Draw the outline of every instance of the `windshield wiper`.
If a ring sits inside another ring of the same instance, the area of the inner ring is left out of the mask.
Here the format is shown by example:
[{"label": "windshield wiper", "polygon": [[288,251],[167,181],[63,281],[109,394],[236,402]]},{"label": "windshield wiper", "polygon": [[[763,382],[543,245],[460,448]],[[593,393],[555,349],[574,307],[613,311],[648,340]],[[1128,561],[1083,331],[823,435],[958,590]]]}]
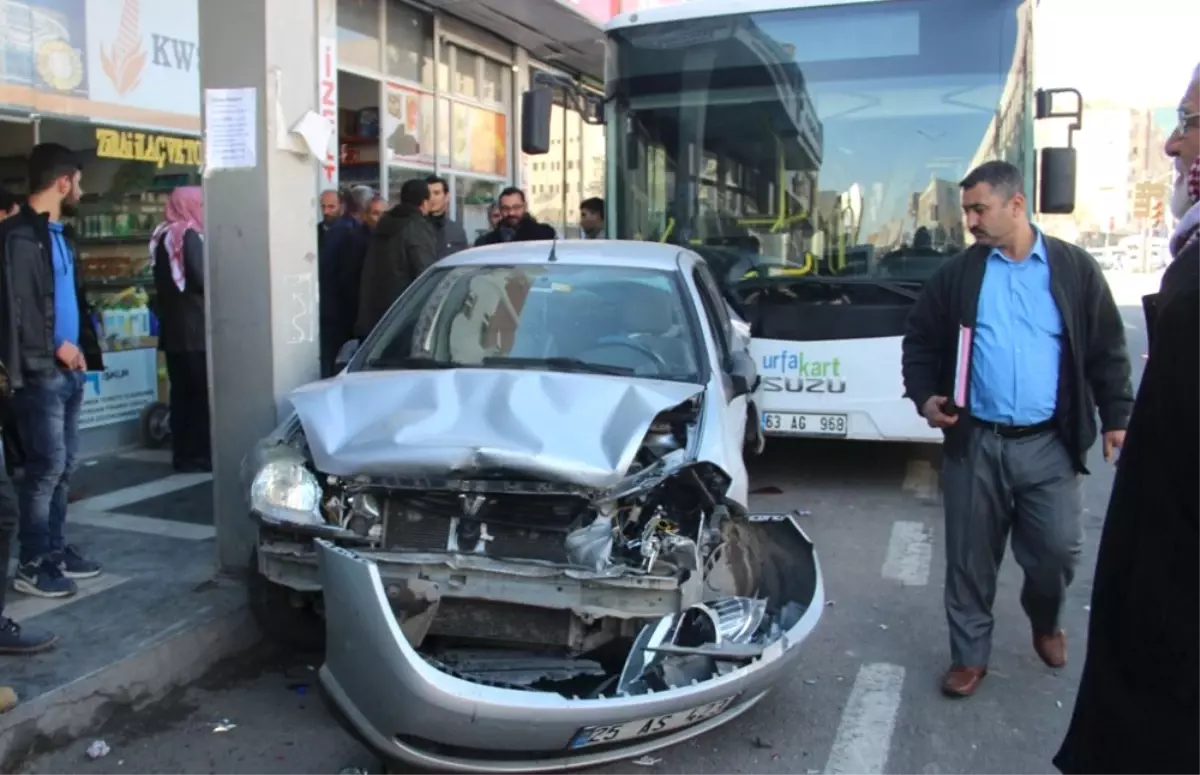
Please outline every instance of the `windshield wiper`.
[{"label": "windshield wiper", "polygon": [[637,374],[633,368],[593,363],[570,357],[561,356],[540,358],[534,357],[489,356],[483,359],[483,366],[508,366],[516,368],[529,367],[549,367],[553,369],[564,371],[622,376],[631,376]]},{"label": "windshield wiper", "polygon": [[374,370],[378,369],[387,370],[414,370],[437,369],[449,369],[462,368],[463,364],[452,361],[439,361],[429,357],[391,357],[383,356],[368,361],[364,364],[365,370]]}]

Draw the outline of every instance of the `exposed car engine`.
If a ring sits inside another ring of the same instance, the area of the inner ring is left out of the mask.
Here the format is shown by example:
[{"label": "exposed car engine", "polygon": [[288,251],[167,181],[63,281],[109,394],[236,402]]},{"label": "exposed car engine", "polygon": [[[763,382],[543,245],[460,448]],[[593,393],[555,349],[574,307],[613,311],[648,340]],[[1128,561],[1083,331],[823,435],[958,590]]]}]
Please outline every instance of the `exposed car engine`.
[{"label": "exposed car engine", "polygon": [[[392,609],[408,641],[432,664],[451,675],[493,686],[557,692],[566,696],[609,696],[649,692],[710,678],[753,660],[804,613],[805,590],[796,590],[762,555],[804,555],[801,537],[782,514],[752,523],[744,512],[730,520],[729,477],[717,467],[688,456],[702,415],[702,394],[655,416],[621,484],[605,491],[516,477],[499,470],[470,478],[317,476],[321,486],[320,517],[343,544],[378,562]],[[298,432],[285,447],[293,454],[305,443]]]}]

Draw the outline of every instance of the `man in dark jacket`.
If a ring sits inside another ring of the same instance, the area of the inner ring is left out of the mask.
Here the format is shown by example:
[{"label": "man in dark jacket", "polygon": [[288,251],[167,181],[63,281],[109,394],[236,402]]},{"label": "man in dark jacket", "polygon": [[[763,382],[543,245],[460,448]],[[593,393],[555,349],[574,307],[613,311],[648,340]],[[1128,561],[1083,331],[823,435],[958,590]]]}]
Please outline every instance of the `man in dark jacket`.
[{"label": "man in dark jacket", "polygon": [[381,219],[372,239],[364,261],[360,288],[358,316],[355,332],[358,337],[365,337],[382,318],[392,304],[422,272],[436,261],[436,235],[427,218],[429,203],[429,186],[423,179],[413,179],[404,183],[400,190],[399,203]]},{"label": "man in dark jacket", "polygon": [[435,175],[431,175],[425,179],[430,189],[429,220],[434,229],[437,241],[437,258],[440,259],[468,247],[468,243],[465,231],[460,223],[449,217],[448,187],[445,180]]},{"label": "man in dark jacket", "polygon": [[85,299],[77,251],[59,219],[72,211],[80,198],[81,165],[70,149],[49,142],[32,148],[29,163],[30,196],[20,212],[0,223],[0,263],[5,281],[0,304],[0,362],[6,365],[14,390],[14,411],[26,452],[24,475],[18,494],[20,504],[19,561],[13,584],[18,591],[44,597],[68,597],[77,591],[74,579],[95,577],[102,568],[65,542],[63,531],[67,513],[69,479],[75,462],[86,371],[103,371],[102,356],[93,320]]},{"label": "man in dark jacket", "polygon": [[1160,292],[1144,298],[1149,352],[1107,510],[1093,581],[1086,658],[1070,726],[1054,763],[1063,773],[1200,773],[1196,731],[1200,726],[1200,581],[1197,472],[1200,468],[1200,139],[1200,65],[1179,108],[1179,124],[1166,142],[1166,153],[1175,159],[1178,178],[1171,208],[1179,223],[1169,245],[1174,259],[1162,277]]},{"label": "man in dark jacket", "polygon": [[526,212],[526,199],[522,189],[510,186],[502,191],[499,198],[499,208],[501,219],[497,227],[477,241],[476,245],[488,245],[514,241],[527,241],[552,240],[556,238],[556,233],[553,227],[538,222]]},{"label": "man in dark jacket", "polygon": [[333,375],[336,355],[342,345],[353,336],[365,243],[369,242],[370,232],[364,221],[375,195],[374,190],[366,186],[355,186],[344,194],[342,204],[342,215],[329,226],[318,262],[319,279],[320,371],[322,379]]},{"label": "man in dark jacket", "polygon": [[1020,601],[1031,623],[1033,648],[1045,664],[1056,669],[1066,664],[1066,635],[1059,622],[1066,589],[1072,581],[1083,543],[1081,475],[1086,474],[1085,457],[1097,438],[1095,415],[1099,409],[1106,460],[1121,446],[1132,405],[1131,368],[1126,351],[1124,325],[1097,262],[1083,250],[1042,233],[1028,221],[1021,171],[1004,161],[981,164],[961,182],[963,209],[977,244],[946,261],[927,282],[911,312],[903,345],[902,367],[906,393],[929,424],[945,431],[943,483],[947,563],[945,596],[952,660],[941,691],[953,697],[971,696],[987,673],[998,568],[1010,531],[1014,556],[1026,575]]}]

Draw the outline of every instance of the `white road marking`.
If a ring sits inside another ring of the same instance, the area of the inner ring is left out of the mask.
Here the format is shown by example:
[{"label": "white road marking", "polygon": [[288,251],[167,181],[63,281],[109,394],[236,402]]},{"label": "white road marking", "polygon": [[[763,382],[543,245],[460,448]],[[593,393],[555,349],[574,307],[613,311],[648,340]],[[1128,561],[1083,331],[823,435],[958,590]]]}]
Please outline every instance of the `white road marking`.
[{"label": "white road marking", "polygon": [[97,512],[116,511],[125,506],[145,500],[185,489],[212,480],[212,473],[199,473],[175,474],[138,485],[83,499],[71,505],[88,511]]},{"label": "white road marking", "polygon": [[77,581],[78,591],[76,595],[68,598],[43,598],[23,595],[18,593],[9,594],[5,610],[5,615],[20,623],[106,590],[114,588],[130,581],[130,577],[108,574],[104,574],[94,578]]},{"label": "white road marking", "polygon": [[902,490],[911,492],[919,498],[928,499],[937,499],[939,492],[938,472],[929,460],[913,459],[907,462],[905,476],[902,486]]},{"label": "white road marking", "polygon": [[860,775],[872,775],[885,772],[892,737],[901,700],[905,671],[903,667],[886,663],[865,664],[859,671],[848,699],[824,773],[852,773]]},{"label": "white road marking", "polygon": [[896,581],[908,586],[923,586],[928,583],[933,551],[931,531],[924,523],[913,521],[896,521],[893,525],[885,559],[882,569],[883,578]]},{"label": "white road marking", "polygon": [[68,513],[68,523],[81,524],[96,527],[187,540],[207,540],[215,537],[215,529],[213,525],[196,524],[166,519],[111,512],[104,512],[78,508],[78,504],[72,504]]},{"label": "white road marking", "polygon": [[122,453],[117,456],[122,459],[141,462],[168,464],[172,463],[172,451],[169,449],[140,449]]}]

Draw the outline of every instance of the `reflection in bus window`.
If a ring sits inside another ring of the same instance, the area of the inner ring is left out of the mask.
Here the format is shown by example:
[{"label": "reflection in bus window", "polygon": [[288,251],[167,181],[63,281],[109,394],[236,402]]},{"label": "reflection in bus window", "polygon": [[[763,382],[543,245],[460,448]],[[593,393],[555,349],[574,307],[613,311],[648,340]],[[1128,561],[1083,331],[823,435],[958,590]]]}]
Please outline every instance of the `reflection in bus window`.
[{"label": "reflection in bus window", "polygon": [[609,162],[618,196],[609,216],[620,237],[660,240],[692,246],[738,277],[868,277],[922,280],[966,244],[957,183],[974,165],[998,157],[1015,163],[1033,181],[1027,85],[1028,5],[1015,0],[907,0],[744,13],[613,30],[608,95],[623,138]]}]

